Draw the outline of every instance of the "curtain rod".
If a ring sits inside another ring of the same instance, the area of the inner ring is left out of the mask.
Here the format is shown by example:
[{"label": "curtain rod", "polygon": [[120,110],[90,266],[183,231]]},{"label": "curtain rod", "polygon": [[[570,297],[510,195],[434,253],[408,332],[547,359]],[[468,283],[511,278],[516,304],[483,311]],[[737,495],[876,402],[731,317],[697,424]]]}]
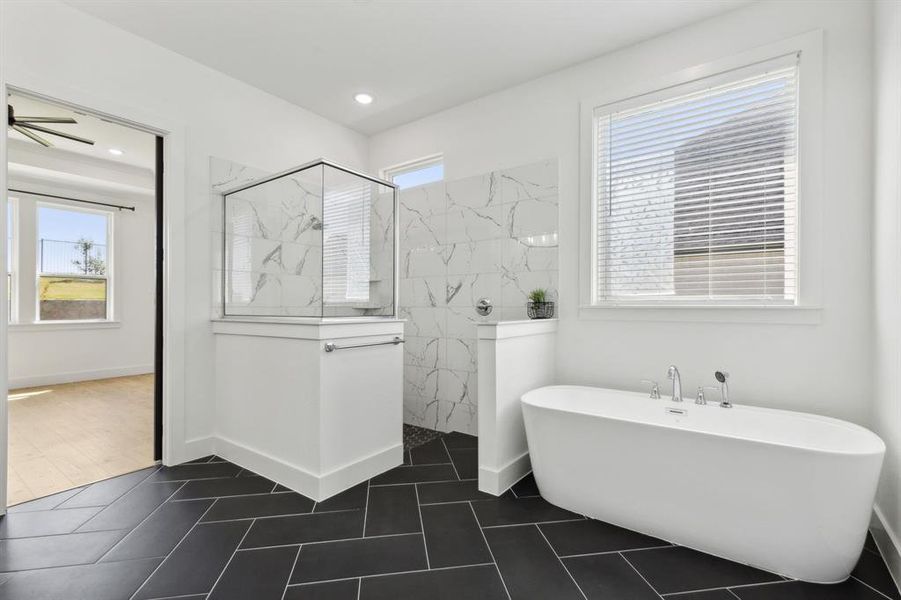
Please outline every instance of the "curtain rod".
[{"label": "curtain rod", "polygon": [[127,210],[135,212],[136,208],[133,206],[126,206],[93,201],[56,195],[9,188],[8,191],[13,193],[17,193],[43,197],[70,201],[88,204],[113,208],[120,210]]}]

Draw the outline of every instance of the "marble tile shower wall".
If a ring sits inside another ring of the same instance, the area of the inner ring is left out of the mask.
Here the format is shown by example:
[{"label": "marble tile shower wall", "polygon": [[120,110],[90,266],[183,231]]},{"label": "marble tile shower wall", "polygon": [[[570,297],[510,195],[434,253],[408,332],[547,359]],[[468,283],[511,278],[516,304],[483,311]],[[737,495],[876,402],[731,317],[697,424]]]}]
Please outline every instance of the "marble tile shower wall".
[{"label": "marble tile shower wall", "polygon": [[[476,322],[525,319],[527,295],[533,288],[547,288],[555,298],[558,286],[558,257],[557,242],[558,214],[557,161],[551,160],[463,179],[402,190],[399,195],[400,249],[399,314],[406,322],[404,409],[404,422],[444,431],[477,434]],[[479,317],[473,307],[481,297],[490,297],[496,309],[489,317]]]},{"label": "marble tile shower wall", "polygon": [[223,159],[210,157],[210,172],[211,237],[212,277],[211,286],[212,294],[211,317],[216,318],[223,317],[223,261],[224,221],[222,192],[266,176],[266,172]]}]

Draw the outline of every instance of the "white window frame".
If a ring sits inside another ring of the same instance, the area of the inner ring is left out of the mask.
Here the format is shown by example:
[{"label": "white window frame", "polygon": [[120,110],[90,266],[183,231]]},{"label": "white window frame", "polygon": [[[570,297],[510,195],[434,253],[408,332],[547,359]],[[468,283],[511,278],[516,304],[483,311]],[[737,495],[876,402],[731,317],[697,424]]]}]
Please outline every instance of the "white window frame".
[{"label": "white window frame", "polygon": [[19,204],[18,198],[7,195],[7,202],[9,207],[8,213],[11,217],[6,224],[7,228],[7,237],[12,240],[9,250],[10,254],[8,260],[10,265],[9,278],[9,296],[8,300],[9,304],[7,313],[8,323],[13,324],[18,322],[19,269],[18,260],[19,232],[18,228],[19,218]]},{"label": "white window frame", "polygon": [[[35,292],[34,323],[39,324],[55,325],[103,323],[115,323],[114,307],[115,265],[114,222],[116,213],[112,210],[77,206],[71,203],[39,200],[35,202],[35,230],[34,241],[36,245],[35,252],[34,285]],[[40,318],[40,279],[42,272],[39,265],[40,257],[40,211],[41,207],[105,216],[107,225],[106,230],[107,239],[106,244],[107,250],[106,273],[106,318],[102,319],[44,320]]]},{"label": "white window frame", "polygon": [[[594,319],[621,320],[767,322],[793,324],[815,324],[819,322],[823,267],[819,249],[821,224],[823,114],[822,103],[823,71],[822,62],[823,52],[822,31],[816,31],[789,39],[627,87],[611,89],[601,96],[581,101],[580,204],[580,317]],[[718,76],[729,78],[731,73],[790,54],[800,54],[798,86],[798,192],[797,196],[799,263],[798,297],[795,304],[769,305],[748,302],[737,304],[682,301],[678,302],[595,300],[596,258],[595,246],[597,219],[593,174],[595,169],[595,108],[633,101],[636,105],[653,101],[655,95],[665,95],[668,88],[686,86],[703,79],[702,85],[708,85]]]},{"label": "white window frame", "polygon": [[[434,154],[401,163],[382,169],[380,175],[381,179],[394,183],[395,176],[422,169],[439,164],[443,166],[444,160],[443,154]],[[442,176],[442,181],[447,178]]]}]

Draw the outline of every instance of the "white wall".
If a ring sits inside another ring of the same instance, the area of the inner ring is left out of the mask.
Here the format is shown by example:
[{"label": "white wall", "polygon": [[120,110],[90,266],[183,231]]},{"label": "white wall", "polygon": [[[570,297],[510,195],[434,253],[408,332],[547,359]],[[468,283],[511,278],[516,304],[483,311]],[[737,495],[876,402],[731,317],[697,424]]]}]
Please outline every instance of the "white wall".
[{"label": "white wall", "polygon": [[[443,153],[448,180],[556,156],[560,165],[560,321],[557,358],[559,381],[638,389],[642,378],[664,380],[667,364],[679,364],[687,391],[701,384],[712,384],[716,367],[731,371],[733,398],[740,402],[805,410],[865,422],[869,403],[869,241],[871,224],[870,189],[870,51],[871,16],[868,2],[759,2],[726,14],[374,136],[371,141],[370,165],[376,169],[434,153]],[[821,323],[810,325],[660,322],[588,319],[579,317],[579,101],[634,85],[818,29],[825,31],[824,196],[813,199],[822,211],[822,260],[833,266],[823,272]]]},{"label": "white wall", "polygon": [[874,375],[872,425],[886,443],[887,451],[877,501],[877,506],[886,527],[891,530],[897,550],[893,554],[885,552],[886,546],[882,545],[897,581],[901,581],[901,499],[901,391],[898,386],[901,375],[901,259],[901,3],[885,0],[876,3],[874,18],[874,155],[873,295],[874,303]]},{"label": "white wall", "polygon": [[[176,356],[184,354],[185,386],[175,392],[184,398],[184,433],[176,432],[174,460],[181,459],[185,441],[213,434],[213,344],[209,307],[212,301],[209,174],[209,156],[219,156],[270,171],[277,171],[321,155],[357,168],[367,167],[367,141],[365,137],[58,2],[42,2],[3,2],[0,8],[3,76],[7,85],[44,88],[30,91],[54,94],[62,99],[93,98],[107,106],[125,107],[134,114],[151,115],[171,125],[180,142],[166,168],[170,178],[184,176],[184,187],[168,198],[171,210],[185,212],[184,223],[175,223],[170,232],[169,258],[170,292],[174,298],[184,298],[184,306],[175,306],[170,315],[179,331],[167,341]],[[285,73],[286,78],[302,75]],[[179,429],[183,419],[177,415]]]}]

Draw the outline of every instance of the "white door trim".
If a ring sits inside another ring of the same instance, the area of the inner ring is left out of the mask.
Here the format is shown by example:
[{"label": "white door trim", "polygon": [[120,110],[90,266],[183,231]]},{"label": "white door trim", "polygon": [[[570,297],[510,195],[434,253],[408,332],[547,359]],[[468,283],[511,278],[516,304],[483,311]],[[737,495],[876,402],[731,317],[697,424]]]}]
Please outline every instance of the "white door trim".
[{"label": "white door trim", "polygon": [[[0,60],[0,92],[5,100],[8,90],[20,91],[52,101],[77,107],[164,137],[164,164],[163,191],[165,204],[163,230],[165,254],[163,266],[163,336],[163,463],[168,465],[180,463],[186,458],[185,443],[185,365],[186,275],[184,261],[186,242],[185,220],[186,190],[185,167],[185,125],[141,107],[132,106],[115,98],[97,96],[88,91],[33,74],[17,74],[14,80],[5,80],[8,74]],[[5,513],[7,502],[8,424],[7,402],[0,402],[0,514]],[[8,390],[8,334],[6,294],[0,295],[0,390]],[[0,137],[0,189],[7,190],[8,184],[6,134]],[[5,241],[7,201],[5,192],[0,199],[0,233]],[[0,264],[6,265],[6,242],[0,245]]]}]

